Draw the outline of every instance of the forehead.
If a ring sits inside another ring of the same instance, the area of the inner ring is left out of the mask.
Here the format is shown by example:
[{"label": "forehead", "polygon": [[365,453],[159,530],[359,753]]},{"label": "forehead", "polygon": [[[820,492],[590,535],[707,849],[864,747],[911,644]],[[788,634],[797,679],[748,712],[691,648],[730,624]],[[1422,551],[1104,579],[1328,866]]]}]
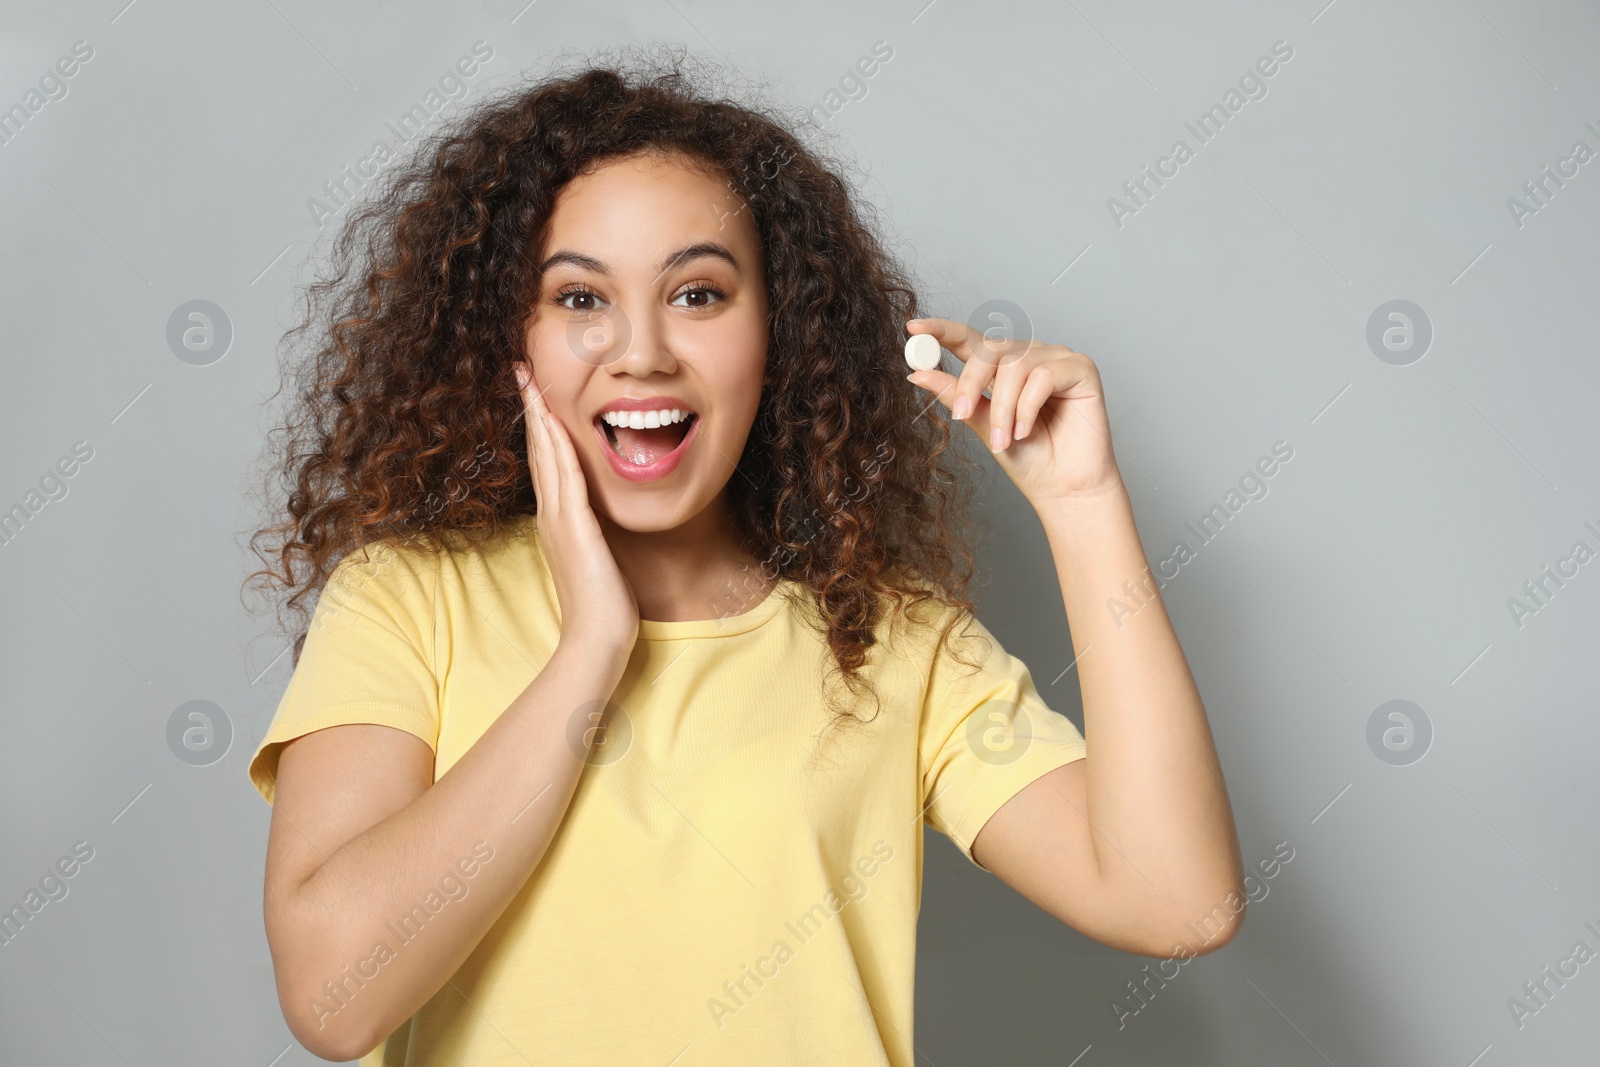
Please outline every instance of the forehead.
[{"label": "forehead", "polygon": [[721,241],[737,252],[754,252],[759,242],[750,213],[726,179],[701,162],[676,153],[648,153],[605,160],[568,182],[558,194],[547,231],[542,255],[557,249],[571,249],[594,254],[612,264],[655,262],[660,250],[669,244],[677,248],[692,240]]}]

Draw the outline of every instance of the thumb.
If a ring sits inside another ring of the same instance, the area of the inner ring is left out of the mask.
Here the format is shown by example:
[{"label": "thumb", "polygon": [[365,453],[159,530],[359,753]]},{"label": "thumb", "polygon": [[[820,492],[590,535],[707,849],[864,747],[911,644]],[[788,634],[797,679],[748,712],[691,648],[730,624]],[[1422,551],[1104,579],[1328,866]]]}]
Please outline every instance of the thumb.
[{"label": "thumb", "polygon": [[[917,370],[907,375],[907,379],[935,397],[947,412],[951,411],[956,397],[957,377],[939,369]],[[989,418],[991,399],[979,395],[973,411],[964,421],[984,442],[988,441],[990,429]]]}]

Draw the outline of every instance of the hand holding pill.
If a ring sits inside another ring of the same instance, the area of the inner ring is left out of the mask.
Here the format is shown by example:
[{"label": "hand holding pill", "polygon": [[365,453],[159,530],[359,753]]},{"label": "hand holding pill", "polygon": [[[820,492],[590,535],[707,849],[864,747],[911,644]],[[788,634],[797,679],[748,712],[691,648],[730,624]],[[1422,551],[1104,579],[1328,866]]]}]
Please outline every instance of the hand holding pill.
[{"label": "hand holding pill", "polygon": [[[1097,498],[1124,491],[1115,461],[1099,372],[1092,359],[1063,345],[1036,341],[1008,342],[997,349],[993,341],[968,323],[938,318],[908,320],[905,360],[914,370],[906,377],[947,409],[952,420],[964,423],[984,440],[1002,467],[1034,506]],[[942,349],[952,353],[961,366],[954,376],[939,367]]]}]

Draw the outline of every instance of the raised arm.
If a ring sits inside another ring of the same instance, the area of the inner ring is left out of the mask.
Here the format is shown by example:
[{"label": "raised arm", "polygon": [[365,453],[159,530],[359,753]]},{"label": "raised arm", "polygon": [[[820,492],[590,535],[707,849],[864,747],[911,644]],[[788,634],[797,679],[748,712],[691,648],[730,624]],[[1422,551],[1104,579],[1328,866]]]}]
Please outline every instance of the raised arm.
[{"label": "raised arm", "polygon": [[1065,601],[1083,702],[1088,756],[1037,778],[998,810],[974,839],[973,854],[985,867],[1051,914],[1104,944],[1151,956],[1172,956],[1181,944],[1199,955],[1225,945],[1242,921],[1245,896],[1233,816],[1201,699],[1145,561],[1127,495],[1120,487],[1103,498],[1041,511]]},{"label": "raised arm", "polygon": [[1046,911],[1102,942],[1134,952],[1165,956],[1186,945],[1195,955],[1226,944],[1242,921],[1245,897],[1240,852],[1228,797],[1201,698],[1146,562],[1114,453],[1098,369],[1085,354],[1028,338],[991,341],[963,322],[927,318],[908,323],[908,332],[931,334],[965,363],[959,378],[935,369],[908,375],[980,436],[1038,513],[1050,543],[1074,646],[1071,652],[1082,690],[1086,757],[1044,774],[1004,804],[973,839],[973,857]]}]

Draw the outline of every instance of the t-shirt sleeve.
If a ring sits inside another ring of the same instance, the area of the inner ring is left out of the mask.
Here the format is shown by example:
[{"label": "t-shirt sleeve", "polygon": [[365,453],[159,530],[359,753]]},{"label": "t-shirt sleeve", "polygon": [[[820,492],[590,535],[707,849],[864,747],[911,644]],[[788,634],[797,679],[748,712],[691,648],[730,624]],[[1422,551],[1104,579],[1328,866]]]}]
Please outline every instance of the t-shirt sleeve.
[{"label": "t-shirt sleeve", "polygon": [[269,804],[274,802],[278,761],[284,744],[301,736],[334,725],[361,723],[385,725],[411,732],[437,751],[440,717],[434,650],[433,599],[436,568],[415,551],[400,551],[380,543],[354,551],[336,566],[317,601],[295,669],[268,729],[247,766],[251,782]]},{"label": "t-shirt sleeve", "polygon": [[[1069,718],[1050,708],[1038,694],[1026,664],[1009,654],[978,619],[966,613],[952,630],[948,642],[940,642],[933,653],[920,726],[919,749],[925,822],[950,838],[974,864],[985,870],[972,854],[972,842],[989,818],[1016,793],[1049,771],[1086,756],[1086,739]],[[980,664],[976,672],[967,664],[975,660]]]}]

